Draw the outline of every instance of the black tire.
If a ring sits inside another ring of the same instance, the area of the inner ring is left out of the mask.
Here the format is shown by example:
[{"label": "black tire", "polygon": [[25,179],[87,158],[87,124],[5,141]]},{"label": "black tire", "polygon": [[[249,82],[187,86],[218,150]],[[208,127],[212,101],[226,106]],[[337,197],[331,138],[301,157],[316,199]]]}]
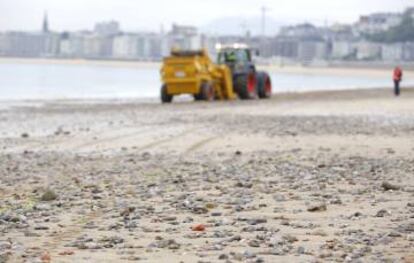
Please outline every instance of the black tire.
[{"label": "black tire", "polygon": [[245,100],[256,99],[258,94],[257,93],[257,80],[256,75],[254,71],[252,71],[247,74],[239,76],[236,81],[237,92],[240,98],[240,99]]},{"label": "black tire", "polygon": [[195,101],[199,101],[203,100],[203,99],[200,94],[201,93],[197,94],[194,94],[193,96]]},{"label": "black tire", "polygon": [[263,99],[270,98],[272,95],[272,86],[271,79],[268,73],[264,72],[258,72],[256,76],[257,76],[257,89],[259,98]]},{"label": "black tire", "polygon": [[202,83],[200,89],[200,93],[197,95],[195,96],[201,100],[209,101],[213,101],[215,98],[214,90],[212,85],[208,83]]},{"label": "black tire", "polygon": [[162,103],[171,103],[173,98],[173,95],[168,94],[167,87],[165,84],[161,87],[161,99]]}]

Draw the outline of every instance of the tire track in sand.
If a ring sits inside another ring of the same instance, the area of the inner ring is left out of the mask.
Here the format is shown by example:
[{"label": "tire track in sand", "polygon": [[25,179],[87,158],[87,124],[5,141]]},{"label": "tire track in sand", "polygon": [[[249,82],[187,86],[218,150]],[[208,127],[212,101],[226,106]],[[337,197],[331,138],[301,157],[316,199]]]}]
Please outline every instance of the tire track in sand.
[{"label": "tire track in sand", "polygon": [[193,133],[197,130],[199,129],[195,128],[192,128],[194,129],[188,129],[178,134],[168,138],[157,140],[154,141],[137,148],[137,150],[141,151],[150,149],[151,148],[167,143],[178,139],[187,135],[188,134]]},{"label": "tire track in sand", "polygon": [[[136,131],[123,134],[95,140],[93,138],[77,137],[58,137],[52,138],[54,141],[50,141],[51,138],[46,137],[38,138],[37,140],[23,143],[9,148],[8,150],[17,151],[21,151],[27,149],[33,150],[44,149],[46,145],[48,149],[53,148],[56,150],[58,149],[63,150],[79,150],[90,147],[96,146],[103,143],[109,143],[114,142],[118,140],[129,138],[133,138],[133,137],[151,132],[154,129],[150,128],[142,130],[136,130]],[[104,133],[94,135],[97,136],[102,136]]]},{"label": "tire track in sand", "polygon": [[[83,233],[87,231],[84,227],[87,223],[91,221],[95,221],[104,215],[102,209],[98,209],[90,212],[74,222],[65,226],[62,230],[48,240],[48,252],[51,254],[52,258],[56,258],[61,249],[64,249],[65,242],[69,242],[72,241]],[[145,150],[167,143],[178,139],[184,137],[188,134],[196,132],[197,128],[192,129],[188,129],[174,136],[167,138],[153,141],[138,148],[139,151]],[[205,139],[195,144],[190,148],[194,150],[204,145],[216,137]],[[120,136],[121,138],[124,136]]]},{"label": "tire track in sand", "polygon": [[195,143],[188,148],[185,152],[185,154],[193,152],[197,150],[214,141],[218,139],[218,136],[212,136],[203,139]]},{"label": "tire track in sand", "polygon": [[97,146],[104,143],[112,143],[117,141],[135,137],[139,135],[142,135],[148,133],[152,131],[152,127],[144,130],[128,133],[121,135],[113,136],[105,138],[94,140],[87,142],[81,144],[74,147],[73,149],[78,150],[79,150],[90,147]]},{"label": "tire track in sand", "polygon": [[50,253],[58,253],[58,251],[62,246],[64,242],[68,242],[73,241],[74,238],[78,237],[81,233],[85,232],[84,226],[91,221],[93,221],[102,216],[103,216],[102,211],[98,209],[87,214],[80,218],[77,223],[75,222],[65,227],[62,232],[57,233],[57,235],[52,237],[49,246],[48,244],[48,249]]}]

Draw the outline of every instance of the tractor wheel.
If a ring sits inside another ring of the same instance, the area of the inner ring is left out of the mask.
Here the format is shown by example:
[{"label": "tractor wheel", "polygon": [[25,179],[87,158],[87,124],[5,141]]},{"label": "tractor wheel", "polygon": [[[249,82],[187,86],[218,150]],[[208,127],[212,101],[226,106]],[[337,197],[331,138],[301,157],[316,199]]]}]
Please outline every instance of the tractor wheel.
[{"label": "tractor wheel", "polygon": [[260,99],[270,98],[272,94],[272,85],[270,76],[265,72],[259,72],[257,73],[258,87],[258,95]]},{"label": "tractor wheel", "polygon": [[213,101],[215,97],[214,90],[212,85],[208,83],[202,83],[201,87],[200,88],[200,93],[197,95],[195,95],[201,99],[199,100],[212,101]]},{"label": "tractor wheel", "polygon": [[173,98],[173,96],[169,94],[168,95],[167,86],[164,84],[161,88],[161,99],[162,103],[171,103]]},{"label": "tractor wheel", "polygon": [[240,77],[239,85],[238,90],[238,94],[241,99],[246,100],[253,99],[257,98],[257,89],[256,91],[257,85],[257,81],[256,74],[253,72],[249,72],[249,73]]},{"label": "tractor wheel", "polygon": [[201,96],[200,97],[200,93],[198,94],[194,94],[193,96],[195,101],[199,101],[203,100]]}]

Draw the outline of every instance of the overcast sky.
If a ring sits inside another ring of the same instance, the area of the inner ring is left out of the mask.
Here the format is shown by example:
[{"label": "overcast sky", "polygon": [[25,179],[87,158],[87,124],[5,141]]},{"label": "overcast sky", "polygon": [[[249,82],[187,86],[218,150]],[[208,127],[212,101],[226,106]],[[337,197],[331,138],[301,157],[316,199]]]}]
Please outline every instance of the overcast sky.
[{"label": "overcast sky", "polygon": [[51,29],[59,31],[66,30],[91,29],[96,21],[109,20],[113,19],[119,21],[123,30],[139,31],[148,30],[159,30],[162,23],[167,29],[174,22],[193,25],[202,26],[217,18],[239,16],[248,17],[259,16],[261,5],[269,8],[268,16],[275,20],[288,23],[294,21],[321,23],[326,20],[330,23],[336,22],[352,22],[358,19],[359,15],[375,12],[388,12],[401,11],[410,5],[414,7],[414,0],[144,0],[13,0],[0,0],[0,30],[40,30],[44,10],[48,12]]}]

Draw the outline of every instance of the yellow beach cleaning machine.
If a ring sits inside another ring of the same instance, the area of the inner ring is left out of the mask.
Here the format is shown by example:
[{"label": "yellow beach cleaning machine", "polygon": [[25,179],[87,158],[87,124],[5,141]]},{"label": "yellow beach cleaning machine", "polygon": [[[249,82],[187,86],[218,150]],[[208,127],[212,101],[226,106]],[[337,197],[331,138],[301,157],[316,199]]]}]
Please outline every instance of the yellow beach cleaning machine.
[{"label": "yellow beach cleaning machine", "polygon": [[235,47],[231,46],[220,50],[218,57],[218,64],[213,63],[205,50],[186,51],[172,50],[169,57],[164,58],[161,70],[162,87],[161,88],[161,101],[164,103],[170,103],[176,95],[188,94],[193,95],[195,100],[203,100],[207,101],[218,100],[231,100],[238,97],[242,99],[269,98],[272,92],[272,87],[270,78],[268,74],[264,72],[257,72],[251,58],[251,51],[246,47]]}]

